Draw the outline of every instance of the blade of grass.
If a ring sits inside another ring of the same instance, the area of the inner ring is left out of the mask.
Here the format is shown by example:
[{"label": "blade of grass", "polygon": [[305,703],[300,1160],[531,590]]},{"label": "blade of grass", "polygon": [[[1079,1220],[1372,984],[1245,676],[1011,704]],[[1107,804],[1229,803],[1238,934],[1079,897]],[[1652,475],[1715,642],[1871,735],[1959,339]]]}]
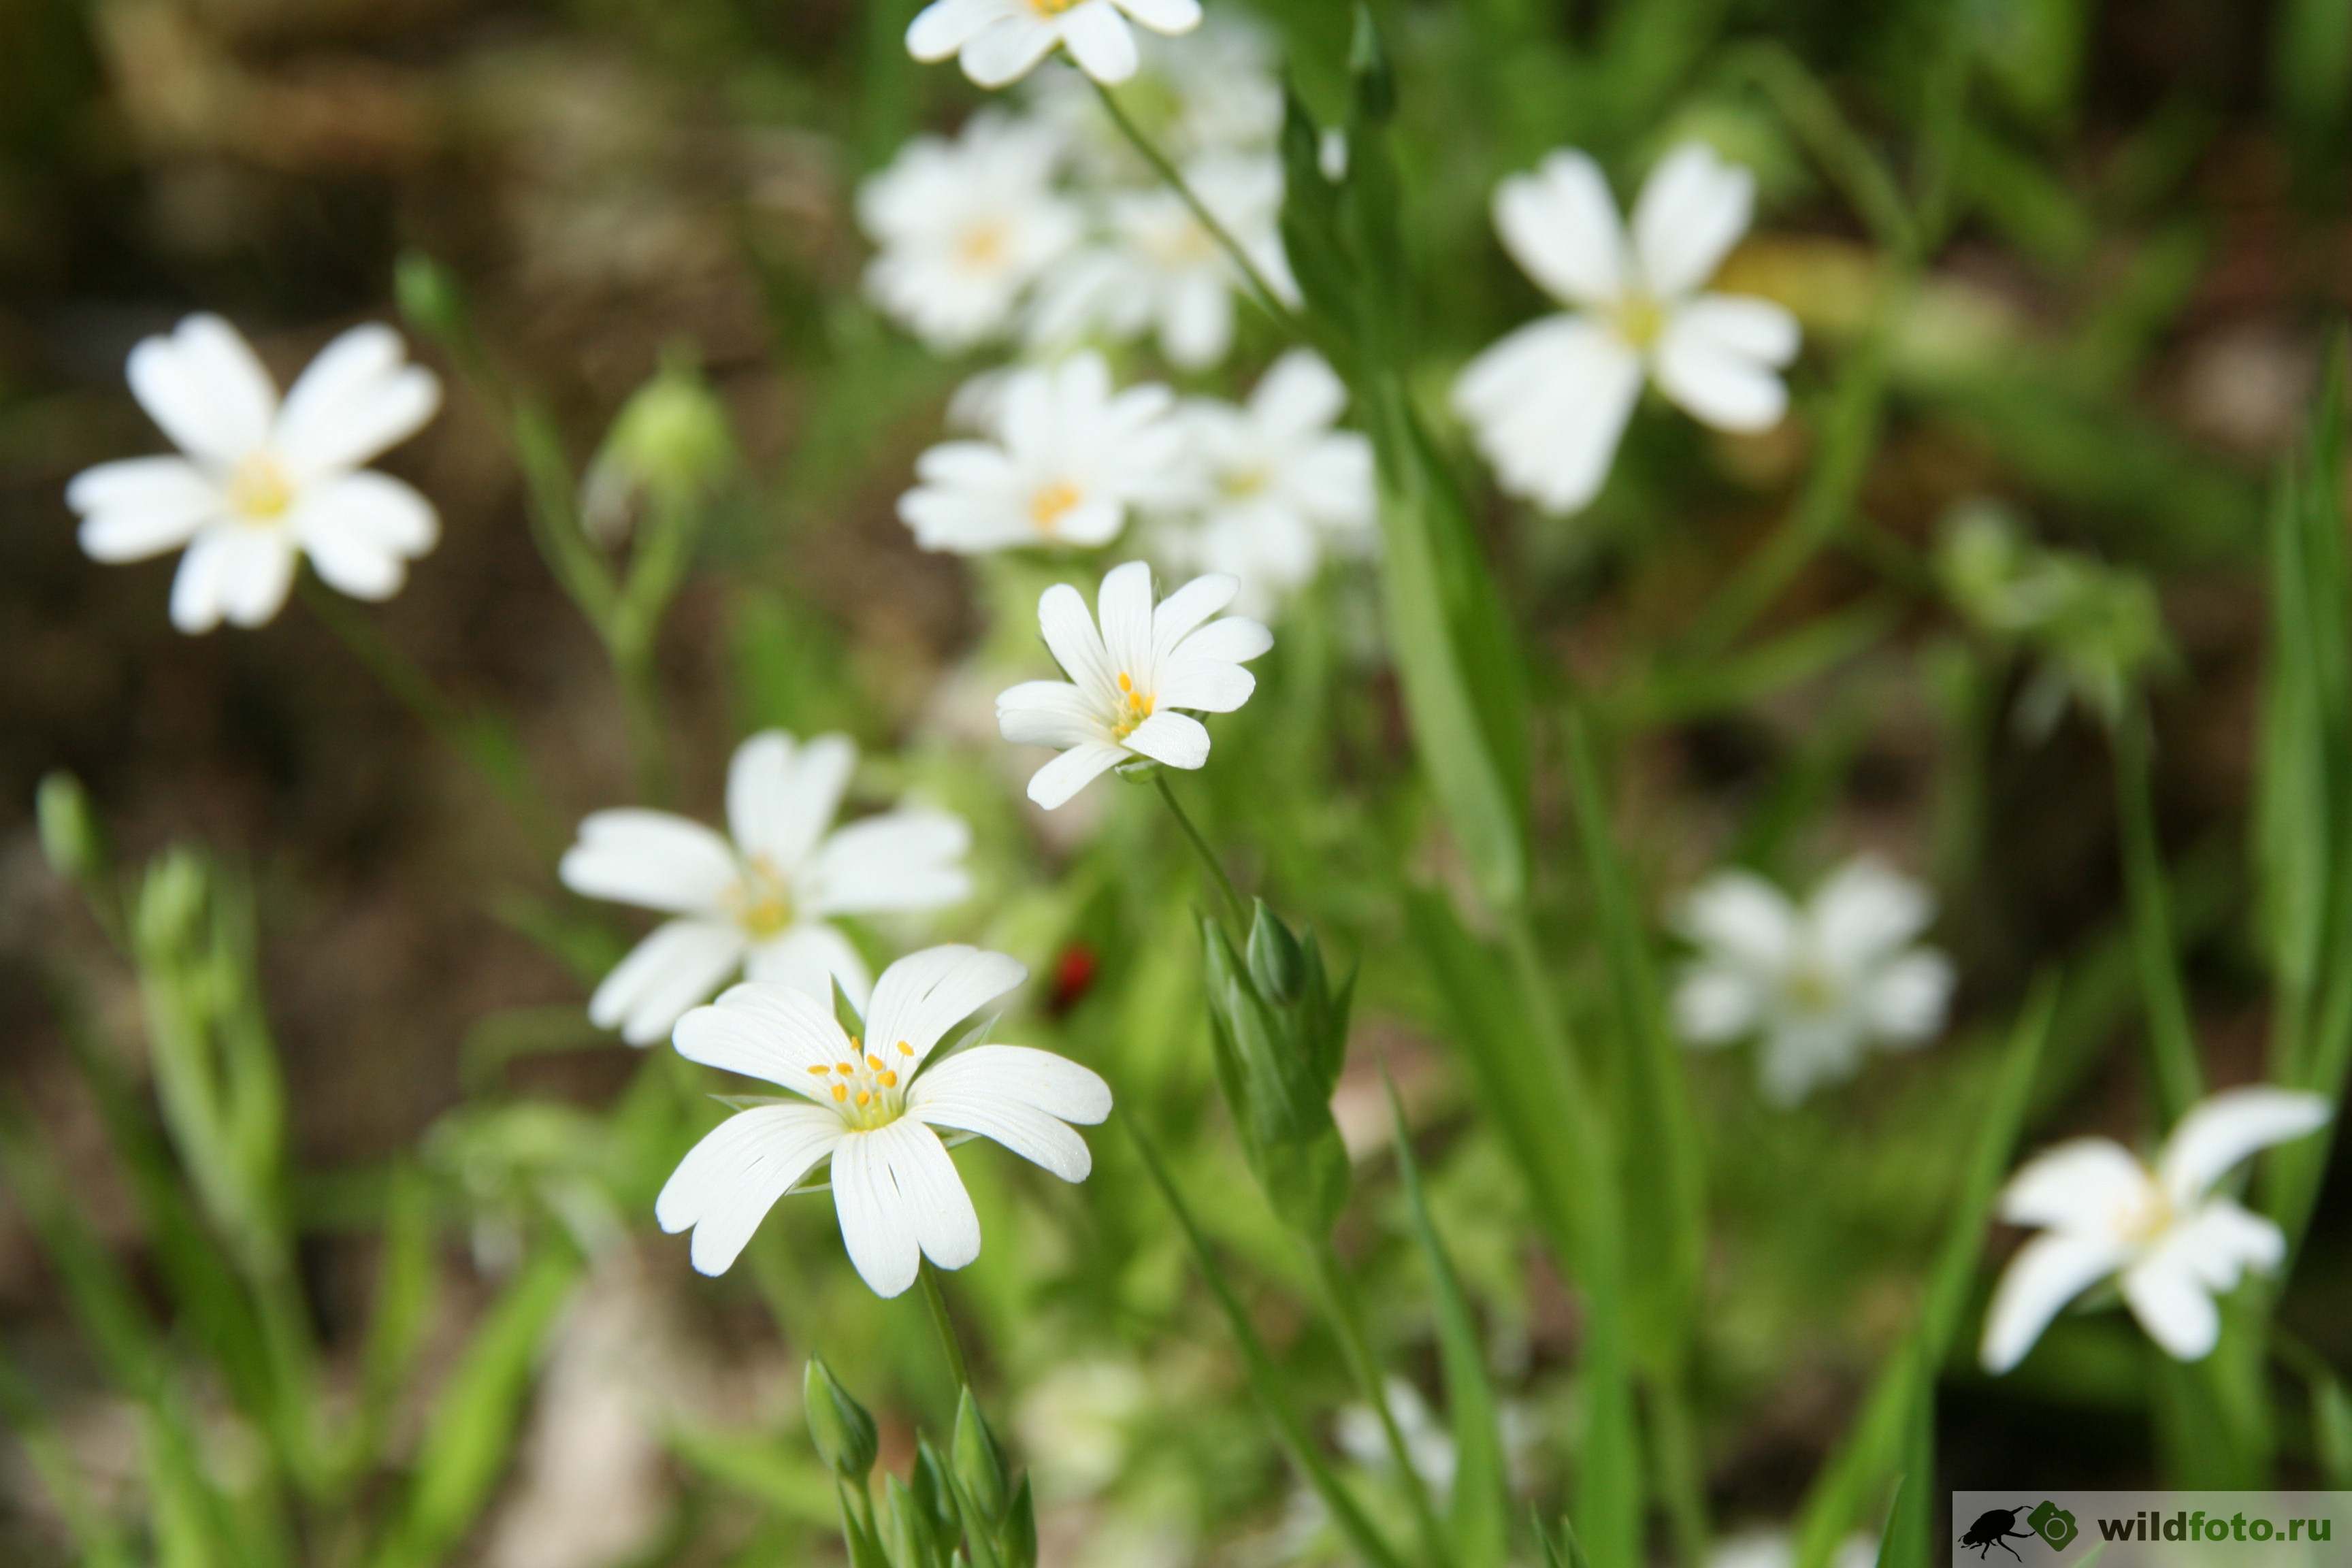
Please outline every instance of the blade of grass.
[{"label": "blade of grass", "polygon": [[2145,1027],[2153,1081],[2164,1126],[2170,1127],[2201,1094],[2202,1075],[2185,991],[2178,968],[2177,936],[2170,912],[2170,895],[2155,826],[2148,720],[2144,709],[2126,713],[2114,729],[2114,764],[2130,927],[2141,987]]}]

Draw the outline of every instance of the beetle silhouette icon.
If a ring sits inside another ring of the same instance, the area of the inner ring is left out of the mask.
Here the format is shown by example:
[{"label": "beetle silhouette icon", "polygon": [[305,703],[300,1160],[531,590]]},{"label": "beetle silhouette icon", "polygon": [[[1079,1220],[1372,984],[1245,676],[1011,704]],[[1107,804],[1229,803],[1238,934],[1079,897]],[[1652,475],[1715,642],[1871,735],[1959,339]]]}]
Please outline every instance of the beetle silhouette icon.
[{"label": "beetle silhouette icon", "polygon": [[2021,1563],[2023,1559],[2006,1542],[2011,1539],[2036,1539],[2032,1532],[2014,1531],[2018,1514],[2026,1511],[2026,1504],[2014,1509],[1989,1510],[1979,1515],[1960,1539],[1960,1545],[1978,1549],[1980,1560],[1987,1556],[1990,1548],[1997,1544]]}]

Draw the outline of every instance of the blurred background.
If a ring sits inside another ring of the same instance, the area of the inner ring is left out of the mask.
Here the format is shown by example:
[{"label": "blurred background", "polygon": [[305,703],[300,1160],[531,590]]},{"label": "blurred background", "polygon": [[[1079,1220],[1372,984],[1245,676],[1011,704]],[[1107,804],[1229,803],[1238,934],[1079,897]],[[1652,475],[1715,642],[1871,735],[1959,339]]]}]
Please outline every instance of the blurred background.
[{"label": "blurred background", "polygon": [[[586,466],[617,410],[666,362],[699,366],[741,453],[657,646],[675,803],[711,816],[734,742],[767,723],[858,735],[879,770],[865,794],[916,786],[979,824],[982,893],[950,934],[999,941],[1047,978],[1028,1038],[1089,1041],[1166,1091],[1153,1124],[1218,1163],[1198,1021],[1183,1017],[1190,871],[1139,802],[1099,801],[1115,852],[1073,845],[1029,816],[991,755],[988,645],[1021,647],[1037,579],[917,552],[891,506],[976,361],[945,363],[864,303],[856,182],[977,96],[953,71],[905,59],[903,0],[0,0],[0,1047],[13,1123],[36,1127],[49,1184],[163,1325],[195,1337],[83,1058],[144,1075],[135,972],[43,858],[31,805],[56,768],[82,781],[126,864],[199,841],[257,910],[258,981],[282,1068],[299,1296],[317,1325],[323,1409],[368,1399],[366,1361],[392,1226],[414,1191],[430,1281],[397,1387],[383,1392],[387,1452],[423,1440],[445,1387],[502,1306],[521,1318],[511,1380],[476,1411],[485,1448],[447,1528],[413,1542],[415,1557],[518,1567],[830,1560],[831,1493],[803,1450],[801,1359],[817,1341],[899,1435],[943,1397],[919,1324],[856,1286],[822,1215],[771,1222],[757,1287],[686,1268],[683,1244],[656,1235],[650,1192],[683,1144],[643,1057],[599,1038],[580,1014],[622,921],[556,889],[542,846],[299,604],[258,632],[183,637],[164,619],[169,565],[103,568],[76,547],[66,481],[160,444],[121,374],[136,341],[195,308],[239,323],[283,382],[338,330],[397,319],[395,266],[430,257],[464,289],[477,340]],[[1722,856],[1816,870],[1835,853],[1875,848],[1935,882],[1963,980],[1953,1044],[1795,1112],[1767,1108],[1742,1067],[1704,1063],[1713,1305],[1698,1372],[1706,1491],[1723,1532],[1787,1521],[1902,1330],[1967,1146],[1953,1125],[2036,971],[2063,963],[2073,982],[2032,1125],[2037,1137],[2145,1131],[2114,791],[2099,724],[2029,699],[2040,659],[2147,680],[2174,916],[2209,1077],[2231,1083],[2261,1071],[2267,994],[2249,933],[2246,846],[2263,660],[2265,486],[2303,436],[2333,324],[2352,306],[2352,7],[2340,0],[1978,0],[1965,7],[1973,89],[1949,143],[1950,233],[1874,336],[1861,304],[1889,257],[1791,130],[1789,108],[1820,93],[1900,168],[1943,7],[1906,0],[1487,1],[1384,7],[1397,63],[1432,385],[1524,316],[1533,294],[1496,248],[1484,204],[1494,182],[1562,144],[1636,170],[1660,147],[1698,133],[1757,170],[1758,233],[1730,263],[1738,286],[1786,302],[1807,323],[1796,418],[1760,437],[1637,420],[1612,489],[1571,521],[1479,503],[1508,596],[1559,679],[1611,694],[1625,839],[1653,915]],[[1304,1524],[1183,1257],[1111,1132],[1080,1200],[994,1170],[981,1184],[990,1247],[968,1303],[1049,1507],[1050,1563],[1282,1562],[1329,1552]],[[529,501],[500,408],[427,344],[449,387],[443,416],[383,464],[434,498],[446,524],[407,591],[363,615],[382,637],[500,723],[530,761],[560,840],[578,816],[635,791],[613,674],[544,566],[523,521]],[[2151,584],[2162,620],[2022,651],[1971,622],[1964,595],[1832,551],[1807,565],[1761,623],[1770,668],[1646,677],[1661,647],[1811,484],[1824,426],[1867,337],[1883,363],[1855,505],[1914,569],[1972,508]],[[1289,903],[1374,973],[1408,941],[1371,866],[1412,858],[1410,752],[1360,585],[1331,588],[1326,651],[1341,670],[1279,673],[1265,706],[1308,718],[1312,748],[1254,709],[1233,726],[1234,757],[1333,792],[1269,803],[1237,759],[1204,812]],[[1557,1495],[1548,1446],[1572,1391],[1549,1375],[1577,1336],[1576,1308],[1527,1239],[1502,1157],[1468,1116],[1425,986],[1402,971],[1367,983],[1339,1102],[1342,1129],[1370,1161],[1384,1136],[1384,1065],[1429,1138],[1434,1194],[1511,1390],[1532,1498]],[[0,1446],[0,1558],[62,1563],[89,1540],[43,1479],[43,1455],[69,1458],[93,1510],[126,1522],[155,1437],[89,1333],[16,1163],[0,1206],[0,1339],[11,1406],[39,1441]],[[2054,1365],[1995,1384],[1956,1366],[1938,1435],[1952,1483],[2141,1484],[2160,1469],[2126,1325],[2086,1321]],[[2281,1321],[2337,1368],[2352,1363],[2352,1178],[2339,1161]],[[1348,19],[1337,5],[1266,2],[1309,102],[1333,103]],[[201,1377],[185,1390],[192,1428],[233,1473],[256,1439]],[[514,1305],[558,1231],[579,1258],[531,1313]],[[1272,1249],[1234,1218],[1220,1227],[1278,1286]],[[1378,1278],[1386,1199],[1355,1241]],[[351,1508],[388,1510],[396,1479],[362,1485]],[[2287,1454],[2311,1478],[2325,1457],[2300,1436]],[[305,1535],[301,1561],[358,1561]]]}]

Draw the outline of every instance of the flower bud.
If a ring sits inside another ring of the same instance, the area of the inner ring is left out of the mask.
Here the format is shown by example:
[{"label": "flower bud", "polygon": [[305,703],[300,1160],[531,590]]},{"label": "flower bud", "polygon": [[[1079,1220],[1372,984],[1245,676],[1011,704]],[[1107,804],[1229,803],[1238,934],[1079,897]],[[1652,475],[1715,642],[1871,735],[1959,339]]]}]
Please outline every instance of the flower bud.
[{"label": "flower bud", "polygon": [[992,1524],[1003,1518],[1008,1500],[1008,1482],[1004,1458],[968,1386],[960,1393],[952,1446],[954,1473],[966,1493]]},{"label": "flower bud", "polygon": [[1029,1478],[1024,1474],[1018,1484],[1004,1523],[1002,1537],[1002,1549],[1006,1568],[1035,1568],[1038,1547],[1035,1509]]},{"label": "flower bud", "polygon": [[1328,1105],[1344,1050],[1348,991],[1331,992],[1311,937],[1285,957],[1276,938],[1266,938],[1270,964],[1284,968],[1296,956],[1295,1000],[1276,1003],[1234,952],[1222,927],[1213,920],[1202,921],[1203,966],[1217,1073],[1247,1162],[1272,1207],[1292,1229],[1317,1240],[1328,1235],[1346,1200],[1352,1173]]},{"label": "flower bud", "polygon": [[1248,966],[1252,978],[1266,999],[1283,1007],[1297,1002],[1304,979],[1305,958],[1297,938],[1261,900],[1255,901],[1254,918],[1247,943]]},{"label": "flower bud", "polygon": [[52,870],[59,877],[96,895],[104,883],[110,860],[103,829],[80,783],[68,772],[56,771],[42,778],[37,792],[37,813],[40,844]]},{"label": "flower bud", "polygon": [[394,295],[402,316],[420,334],[447,348],[457,348],[471,332],[464,294],[453,273],[440,263],[421,252],[406,251],[394,261]]},{"label": "flower bud", "polygon": [[932,1520],[908,1484],[893,1474],[886,1479],[885,1542],[893,1568],[947,1568],[947,1551]]},{"label": "flower bud", "polygon": [[878,1452],[878,1433],[871,1415],[850,1395],[820,1358],[810,1359],[804,1378],[804,1412],[814,1445],[822,1459],[842,1479],[860,1482],[871,1471]]},{"label": "flower bud", "polygon": [[135,929],[139,950],[152,961],[186,952],[198,940],[209,891],[207,869],[202,857],[184,847],[168,852],[151,866],[140,892],[135,915]]}]

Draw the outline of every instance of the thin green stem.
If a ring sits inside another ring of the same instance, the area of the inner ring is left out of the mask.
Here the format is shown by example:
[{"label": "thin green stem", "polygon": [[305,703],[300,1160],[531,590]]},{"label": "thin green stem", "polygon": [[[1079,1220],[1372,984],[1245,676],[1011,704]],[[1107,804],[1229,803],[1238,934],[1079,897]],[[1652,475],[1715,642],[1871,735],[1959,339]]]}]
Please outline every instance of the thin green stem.
[{"label": "thin green stem", "polygon": [[2138,969],[2153,1078],[2164,1123],[2170,1127],[2201,1094],[2201,1072],[2187,997],[2179,969],[2169,893],[2155,826],[2147,714],[2137,705],[2122,716],[2114,730],[2114,761],[2127,907],[2133,948]]},{"label": "thin green stem", "polygon": [[1206,205],[1176,166],[1129,116],[1108,87],[1097,79],[1093,85],[1108,114],[1122,134],[1166,185],[1181,199],[1200,225],[1223,250],[1242,276],[1256,303],[1286,333],[1305,342],[1308,336],[1305,324],[1275,289],[1235,237]]},{"label": "thin green stem", "polygon": [[953,1379],[959,1389],[970,1388],[971,1383],[967,1363],[935,1269],[926,1258],[919,1268],[919,1279],[929,1316]]},{"label": "thin green stem", "polygon": [[1158,791],[1219,890],[1242,932],[1246,934],[1251,923],[1248,907],[1213,851],[1176,797],[1169,783],[1165,768],[1155,770],[1154,782]]},{"label": "thin green stem", "polygon": [[1385,1375],[1373,1351],[1355,1302],[1351,1282],[1328,1237],[1318,1240],[1311,1249],[1318,1286],[1360,1394],[1374,1413],[1431,1563],[1445,1564],[1451,1556],[1424,1480],[1413,1463],[1412,1455],[1391,1407]]}]

